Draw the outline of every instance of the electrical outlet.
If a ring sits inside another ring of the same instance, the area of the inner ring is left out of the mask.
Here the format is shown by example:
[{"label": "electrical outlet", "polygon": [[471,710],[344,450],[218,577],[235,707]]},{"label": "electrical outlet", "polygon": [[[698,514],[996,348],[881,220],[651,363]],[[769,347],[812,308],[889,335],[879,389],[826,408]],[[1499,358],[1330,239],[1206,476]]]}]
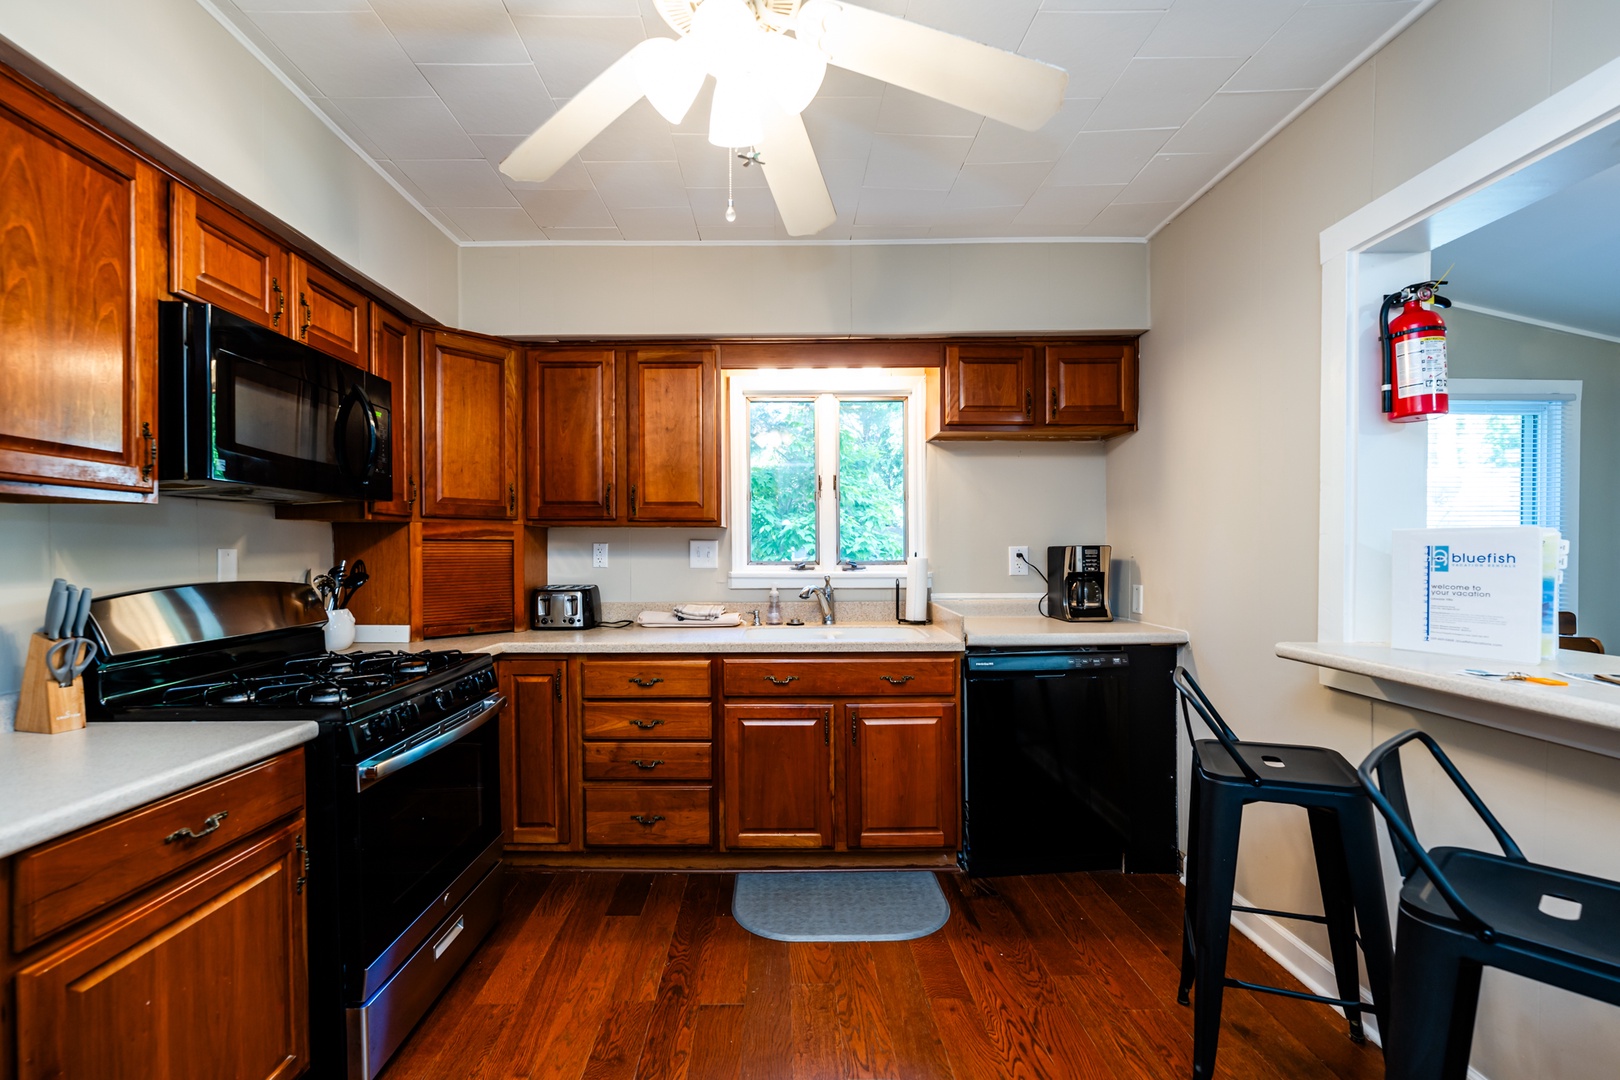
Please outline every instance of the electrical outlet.
[{"label": "electrical outlet", "polygon": [[592,568],[605,568],[609,566],[609,543],[593,543],[591,564]]},{"label": "electrical outlet", "polygon": [[691,540],[689,547],[689,568],[718,568],[718,540]]},{"label": "electrical outlet", "polygon": [[1008,576],[1027,576],[1029,571],[1029,565],[1023,560],[1027,559],[1029,550],[1027,546],[1008,546]]},{"label": "electrical outlet", "polygon": [[1144,590],[1142,584],[1133,584],[1131,587],[1131,612],[1134,614],[1142,614],[1144,611]]},{"label": "electrical outlet", "polygon": [[216,548],[217,560],[217,581],[224,582],[236,581],[238,577],[238,551],[234,548]]}]

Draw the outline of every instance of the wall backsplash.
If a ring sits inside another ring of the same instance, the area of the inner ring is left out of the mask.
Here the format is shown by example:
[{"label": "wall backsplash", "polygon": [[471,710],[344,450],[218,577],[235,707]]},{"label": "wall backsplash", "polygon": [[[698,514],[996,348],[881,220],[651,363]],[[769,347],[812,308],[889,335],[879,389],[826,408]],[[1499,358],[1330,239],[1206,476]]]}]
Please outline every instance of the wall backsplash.
[{"label": "wall backsplash", "polygon": [[216,580],[218,548],[233,547],[238,551],[239,580],[301,580],[308,567],[327,568],[332,557],[331,527],[323,523],[278,521],[269,506],[168,497],[153,506],[0,504],[0,694],[17,692],[29,635],[41,627],[49,583],[57,576],[106,594],[147,587]]}]

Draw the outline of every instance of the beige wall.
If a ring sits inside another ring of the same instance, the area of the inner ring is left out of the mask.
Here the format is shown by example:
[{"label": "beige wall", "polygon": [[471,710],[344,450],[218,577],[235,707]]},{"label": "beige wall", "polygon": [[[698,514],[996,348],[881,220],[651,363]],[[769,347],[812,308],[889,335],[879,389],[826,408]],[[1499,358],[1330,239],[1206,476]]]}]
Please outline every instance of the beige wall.
[{"label": "beige wall", "polygon": [[[1601,0],[1445,0],[1160,233],[1151,244],[1153,328],[1143,341],[1142,430],[1113,448],[1106,459],[1110,541],[1134,553],[1148,597],[1146,619],[1189,629],[1193,664],[1203,684],[1242,737],[1334,745],[1355,761],[1402,718],[1376,718],[1369,702],[1321,689],[1312,670],[1274,657],[1274,642],[1316,638],[1321,325],[1318,233],[1337,220],[1620,53],[1620,6]],[[1538,1028],[1546,995],[1509,980],[1489,980],[1473,1064],[1490,1077],[1593,1078],[1611,1076],[1620,1037],[1613,1010],[1581,1003],[1560,1007],[1557,1025]],[[1620,799],[1587,780],[1610,764],[1532,743],[1482,739],[1480,754],[1463,767],[1504,776],[1482,786],[1511,828],[1546,814],[1550,791],[1580,791],[1582,816],[1564,821],[1565,841],[1547,856],[1584,869],[1616,873],[1610,844],[1596,842],[1620,824]],[[1303,817],[1278,811],[1246,818],[1238,887],[1254,904],[1308,910],[1318,903]],[[1450,741],[1471,727],[1415,716]],[[1326,942],[1301,932],[1323,954]]]},{"label": "beige wall", "polygon": [[339,263],[432,316],[454,326],[457,320],[457,246],[329,128],[195,0],[22,0],[0,4],[0,37],[149,136],[148,145],[161,146],[253,204]]}]

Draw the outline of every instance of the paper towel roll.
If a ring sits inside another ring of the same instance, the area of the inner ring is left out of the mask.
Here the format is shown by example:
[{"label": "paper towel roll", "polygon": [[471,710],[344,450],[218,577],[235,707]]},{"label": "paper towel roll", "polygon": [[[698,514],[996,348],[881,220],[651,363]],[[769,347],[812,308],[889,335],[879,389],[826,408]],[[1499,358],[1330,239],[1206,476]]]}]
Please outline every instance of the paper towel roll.
[{"label": "paper towel roll", "polygon": [[923,557],[913,556],[907,563],[905,617],[907,621],[916,622],[926,621],[928,614],[928,560]]}]

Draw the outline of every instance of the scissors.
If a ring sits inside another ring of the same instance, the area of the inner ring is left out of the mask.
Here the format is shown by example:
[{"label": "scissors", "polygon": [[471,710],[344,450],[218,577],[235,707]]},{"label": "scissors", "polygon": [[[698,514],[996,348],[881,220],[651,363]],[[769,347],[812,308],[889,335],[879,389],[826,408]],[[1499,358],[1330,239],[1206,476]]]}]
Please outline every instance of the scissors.
[{"label": "scissors", "polygon": [[56,641],[46,652],[45,663],[50,674],[62,688],[69,688],[96,657],[99,648],[91,639],[80,637],[69,637]]}]

